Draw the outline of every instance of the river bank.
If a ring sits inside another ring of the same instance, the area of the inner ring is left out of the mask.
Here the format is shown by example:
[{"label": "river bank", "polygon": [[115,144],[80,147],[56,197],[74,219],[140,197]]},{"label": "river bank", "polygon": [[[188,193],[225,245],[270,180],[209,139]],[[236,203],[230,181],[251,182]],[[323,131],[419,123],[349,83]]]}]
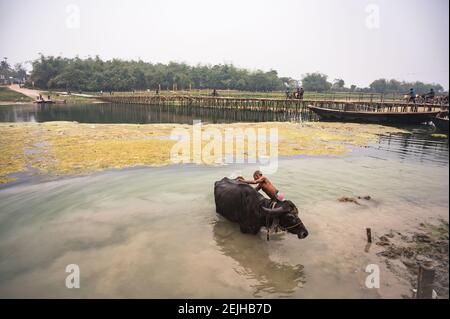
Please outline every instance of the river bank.
[{"label": "river bank", "polygon": [[95,95],[83,94],[69,94],[66,92],[51,91],[27,88],[26,87],[22,87],[17,84],[14,84],[7,87],[0,87],[0,101],[1,105],[9,105],[18,103],[23,104],[33,102],[37,100],[41,96],[46,100],[48,100],[49,95],[51,100],[57,103],[66,103],[70,104],[85,103],[105,103],[101,101],[96,99]]},{"label": "river bank", "polygon": [[4,86],[0,86],[0,106],[4,105],[19,104],[24,104],[32,102],[33,100],[32,98],[22,93],[12,90],[8,87]]},{"label": "river bank", "polygon": [[[435,290],[438,298],[449,299],[449,275],[448,271],[449,255],[449,225],[448,220],[438,220],[434,224],[424,223],[420,223],[414,231],[409,234],[404,234],[400,232],[392,230],[378,238],[376,245],[383,247],[383,251],[379,252],[379,256],[383,257],[388,268],[399,277],[410,282],[412,287],[417,288],[417,280],[419,265],[424,265],[435,268],[436,273],[433,287]],[[406,298],[413,296],[414,294],[403,296]]]}]

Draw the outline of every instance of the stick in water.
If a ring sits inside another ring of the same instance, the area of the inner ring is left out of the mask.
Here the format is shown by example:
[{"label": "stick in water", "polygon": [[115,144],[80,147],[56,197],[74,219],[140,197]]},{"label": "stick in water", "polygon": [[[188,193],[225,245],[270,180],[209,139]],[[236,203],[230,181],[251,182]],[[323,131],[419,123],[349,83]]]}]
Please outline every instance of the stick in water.
[{"label": "stick in water", "polygon": [[371,228],[366,228],[367,235],[367,239],[368,243],[372,243],[371,230]]},{"label": "stick in water", "polygon": [[418,282],[417,293],[416,298],[419,299],[431,299],[433,294],[433,283],[435,276],[435,271],[433,267],[431,266],[423,265],[419,265]]}]

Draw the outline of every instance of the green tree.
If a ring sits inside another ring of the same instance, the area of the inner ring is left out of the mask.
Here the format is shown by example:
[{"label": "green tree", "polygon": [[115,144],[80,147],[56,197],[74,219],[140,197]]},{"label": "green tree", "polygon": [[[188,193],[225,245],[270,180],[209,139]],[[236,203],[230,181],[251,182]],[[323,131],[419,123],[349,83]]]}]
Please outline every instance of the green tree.
[{"label": "green tree", "polygon": [[327,81],[328,77],[327,75],[319,73],[315,72],[317,73],[307,73],[302,79],[302,85],[305,91],[314,91],[321,92],[328,91],[331,89],[332,85],[331,83]]},{"label": "green tree", "polygon": [[344,87],[345,85],[345,81],[342,79],[336,79],[333,81],[332,88],[333,89],[337,91],[342,91],[346,88]]},{"label": "green tree", "polygon": [[371,90],[372,90],[379,93],[383,93],[387,92],[387,87],[388,87],[386,79],[379,79],[374,81],[369,85],[369,86]]},{"label": "green tree", "polygon": [[406,93],[412,88],[419,94],[423,94],[429,92],[432,87],[436,93],[441,93],[445,90],[441,85],[436,83],[428,84],[418,81],[414,82],[410,82],[400,81],[393,79],[388,80],[384,79],[380,79],[373,81],[370,85],[370,90],[374,92],[381,93]]},{"label": "green tree", "polygon": [[14,77],[18,79],[22,80],[26,79],[27,75],[27,73],[25,69],[21,63],[16,63],[14,67]]},{"label": "green tree", "polygon": [[4,79],[8,79],[11,76],[12,72],[11,68],[7,60],[7,57],[4,57],[2,61],[0,63],[0,78]]},{"label": "green tree", "polygon": [[63,73],[63,69],[68,65],[68,60],[61,57],[55,57],[57,58],[51,56],[47,57],[41,54],[39,59],[32,62],[33,70],[31,76],[32,81],[34,81],[35,85],[40,88],[47,89],[52,88],[49,85],[50,80],[55,77]]}]

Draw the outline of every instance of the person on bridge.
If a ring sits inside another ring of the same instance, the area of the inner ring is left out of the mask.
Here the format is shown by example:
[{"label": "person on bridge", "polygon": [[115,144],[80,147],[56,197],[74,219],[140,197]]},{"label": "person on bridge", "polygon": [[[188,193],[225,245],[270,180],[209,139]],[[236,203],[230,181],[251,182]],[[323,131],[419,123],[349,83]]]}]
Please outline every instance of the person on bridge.
[{"label": "person on bridge", "polygon": [[291,98],[290,90],[288,86],[286,89],[286,97],[287,99]]},{"label": "person on bridge", "polygon": [[432,88],[429,90],[431,91],[426,94],[425,95],[425,99],[426,101],[433,100],[435,97],[435,92],[433,88]]},{"label": "person on bridge", "polygon": [[411,101],[415,104],[416,102],[416,96],[415,92],[413,88],[410,88],[409,94],[409,98],[408,102],[412,102]]},{"label": "person on bridge", "polygon": [[298,99],[302,100],[303,99],[304,91],[303,87],[301,87],[298,93]]}]

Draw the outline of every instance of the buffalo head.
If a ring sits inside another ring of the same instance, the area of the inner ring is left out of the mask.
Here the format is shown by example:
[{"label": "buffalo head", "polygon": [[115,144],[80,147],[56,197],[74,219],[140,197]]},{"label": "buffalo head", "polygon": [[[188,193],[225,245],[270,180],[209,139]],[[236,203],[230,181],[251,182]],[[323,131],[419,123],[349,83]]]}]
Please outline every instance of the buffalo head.
[{"label": "buffalo head", "polygon": [[294,203],[288,200],[285,200],[279,204],[277,208],[270,208],[262,207],[263,211],[270,217],[279,219],[279,224],[281,228],[289,232],[297,235],[299,239],[307,238],[308,232],[298,215],[298,210]]}]

